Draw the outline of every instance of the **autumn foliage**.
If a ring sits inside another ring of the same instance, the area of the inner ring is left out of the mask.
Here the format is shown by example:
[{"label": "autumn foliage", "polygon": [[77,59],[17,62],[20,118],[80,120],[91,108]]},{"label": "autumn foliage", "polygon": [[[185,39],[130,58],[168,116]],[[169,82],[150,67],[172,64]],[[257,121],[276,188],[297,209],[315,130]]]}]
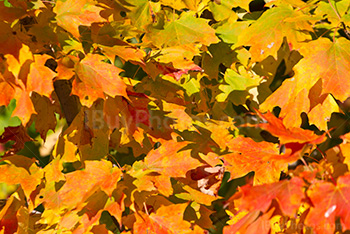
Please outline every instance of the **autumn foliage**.
[{"label": "autumn foliage", "polygon": [[343,233],[350,230],[350,98],[350,2],[346,0],[253,0],[35,0],[0,0],[0,7],[0,202],[0,233],[135,233],[222,233],[275,234],[279,233],[318,234]]}]

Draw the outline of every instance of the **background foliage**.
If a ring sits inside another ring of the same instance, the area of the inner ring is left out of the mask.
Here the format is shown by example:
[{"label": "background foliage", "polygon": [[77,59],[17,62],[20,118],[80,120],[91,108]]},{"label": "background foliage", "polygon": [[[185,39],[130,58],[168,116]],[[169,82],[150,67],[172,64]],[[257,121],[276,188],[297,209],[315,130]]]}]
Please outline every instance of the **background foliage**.
[{"label": "background foliage", "polygon": [[75,1],[63,0],[41,1],[8,0],[0,2],[0,129],[1,137],[0,194],[1,198],[0,233],[258,233],[347,233],[350,228],[350,136],[349,113],[350,33],[349,0],[275,0],[271,1],[223,0],[84,0]]}]

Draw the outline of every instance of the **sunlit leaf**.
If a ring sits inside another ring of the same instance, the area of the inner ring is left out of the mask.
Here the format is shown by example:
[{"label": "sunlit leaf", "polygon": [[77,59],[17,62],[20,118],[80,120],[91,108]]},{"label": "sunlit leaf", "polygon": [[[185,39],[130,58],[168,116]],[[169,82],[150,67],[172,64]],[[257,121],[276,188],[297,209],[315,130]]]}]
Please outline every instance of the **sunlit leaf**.
[{"label": "sunlit leaf", "polygon": [[238,137],[228,141],[228,148],[233,153],[226,154],[221,157],[223,159],[225,168],[231,173],[231,178],[235,178],[243,176],[252,171],[255,172],[254,180],[256,184],[266,183],[270,183],[278,181],[282,171],[287,172],[288,163],[294,162],[297,158],[295,156],[291,157],[290,153],[283,154],[279,154],[279,147],[275,144],[267,142],[256,142],[250,138]]},{"label": "sunlit leaf", "polygon": [[126,85],[119,76],[119,74],[122,70],[110,64],[102,62],[104,58],[99,55],[87,55],[80,63],[76,64],[75,69],[77,76],[73,83],[73,88],[72,93],[79,97],[83,105],[90,107],[92,106],[93,102],[99,98],[105,99],[107,94],[112,97],[118,96],[122,96],[127,97],[126,90]]},{"label": "sunlit leaf", "polygon": [[175,204],[173,205],[160,207],[155,214],[148,215],[144,214],[140,214],[136,216],[136,221],[134,227],[135,232],[140,233],[144,232],[145,233],[152,233],[156,234],[157,233],[168,234],[176,232],[187,233],[201,233],[199,228],[197,226],[193,231],[190,223],[182,219],[184,211],[188,204]]},{"label": "sunlit leaf", "polygon": [[187,149],[188,150],[180,150],[189,144],[187,142],[183,142],[167,141],[161,145],[158,149],[152,151],[147,155],[145,159],[145,163],[149,169],[153,170],[167,176],[172,177],[184,177],[187,171],[188,171],[203,164],[191,156],[191,151]]},{"label": "sunlit leaf", "polygon": [[165,30],[152,29],[151,33],[147,33],[145,37],[145,41],[151,43],[159,48],[180,45],[199,43],[206,45],[213,43],[217,43],[218,39],[215,35],[215,30],[210,27],[205,20],[194,17],[192,13],[188,12],[189,13],[183,13],[179,19],[171,22],[163,29]]},{"label": "sunlit leaf", "polygon": [[[339,177],[336,185],[329,182],[320,182],[313,184],[310,188],[307,193],[311,200],[314,205],[311,209],[307,217],[306,222],[309,226],[318,225],[323,225],[326,227],[334,227],[334,225],[336,218],[340,218],[340,221],[344,229],[349,229],[350,219],[349,213],[347,212],[349,203],[348,196],[350,188],[349,184],[350,176],[346,174],[346,176]],[[323,234],[334,232],[333,228],[327,229],[321,229],[317,232]]]},{"label": "sunlit leaf", "polygon": [[290,6],[290,5],[285,4],[270,9],[263,13],[263,15],[246,30],[239,34],[236,46],[243,45],[251,45],[250,52],[254,61],[260,61],[270,55],[277,57],[277,52],[283,41],[283,37],[287,36],[288,40],[293,46],[298,48],[300,43],[311,38],[305,31],[307,30],[312,31],[312,27],[308,21],[308,17]]}]

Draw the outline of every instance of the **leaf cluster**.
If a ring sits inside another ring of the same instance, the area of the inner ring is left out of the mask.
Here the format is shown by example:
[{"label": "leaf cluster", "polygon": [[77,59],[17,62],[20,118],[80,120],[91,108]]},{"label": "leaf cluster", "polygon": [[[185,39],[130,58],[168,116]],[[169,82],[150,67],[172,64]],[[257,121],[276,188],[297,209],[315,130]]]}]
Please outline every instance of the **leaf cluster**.
[{"label": "leaf cluster", "polygon": [[349,103],[350,43],[350,2],[346,0],[253,0],[81,0],[77,1],[61,0],[0,0],[0,17],[0,229],[1,233],[259,233],[313,233],[320,234],[350,232],[350,144]]}]

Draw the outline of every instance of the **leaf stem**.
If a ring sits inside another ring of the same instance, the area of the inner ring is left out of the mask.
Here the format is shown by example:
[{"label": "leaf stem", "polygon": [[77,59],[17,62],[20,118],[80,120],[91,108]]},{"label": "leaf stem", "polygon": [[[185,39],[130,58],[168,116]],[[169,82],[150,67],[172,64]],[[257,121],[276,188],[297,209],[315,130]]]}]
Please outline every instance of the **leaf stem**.
[{"label": "leaf stem", "polygon": [[328,0],[328,2],[331,7],[337,16],[340,22],[341,20],[342,22],[341,17],[338,12],[334,7],[330,1],[331,0]]},{"label": "leaf stem", "polygon": [[335,27],[331,27],[333,28],[328,29],[319,36],[317,36],[316,32],[315,34],[318,40],[320,38],[330,31],[334,29],[335,29]]},{"label": "leaf stem", "polygon": [[[344,32],[347,38],[350,39],[350,33],[347,31],[346,26],[342,20],[340,14],[339,16],[339,12],[335,8],[330,1],[331,0],[328,0],[328,2],[331,7],[335,13],[338,18],[339,22],[340,21],[336,28],[338,28],[339,24],[341,24],[343,26]],[[333,43],[335,39],[335,35],[333,35]]]},{"label": "leaf stem", "polygon": [[149,217],[149,214],[146,203],[144,202],[143,201],[144,210],[145,208],[145,212]]},{"label": "leaf stem", "polygon": [[[139,66],[136,71],[132,78],[133,79],[135,79],[136,76],[141,67]],[[130,81],[129,80],[129,82],[130,82]]]}]

